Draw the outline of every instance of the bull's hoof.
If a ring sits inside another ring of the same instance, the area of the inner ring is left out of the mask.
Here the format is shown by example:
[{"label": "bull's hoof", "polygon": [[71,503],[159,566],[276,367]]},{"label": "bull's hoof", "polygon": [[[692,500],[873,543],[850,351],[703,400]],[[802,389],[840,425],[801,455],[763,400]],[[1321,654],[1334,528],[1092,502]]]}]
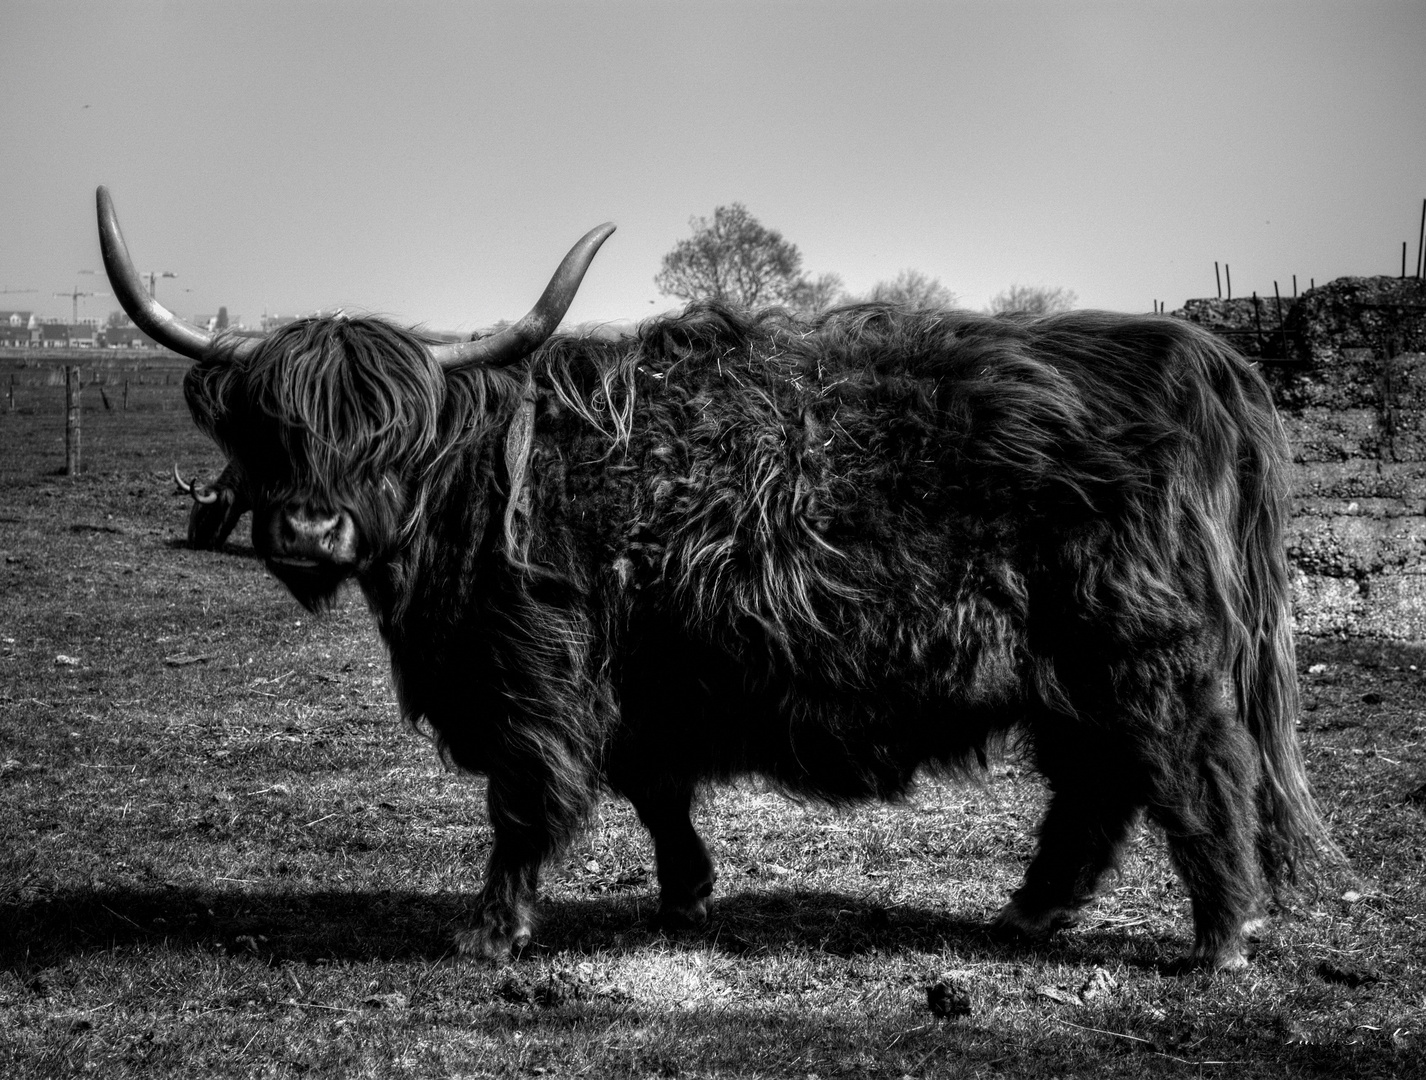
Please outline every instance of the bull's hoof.
[{"label": "bull's hoof", "polygon": [[1080,919],[1080,910],[1069,908],[1050,908],[1040,912],[1027,912],[1013,899],[1007,903],[990,923],[988,929],[993,938],[1006,941],[1040,940],[1055,932],[1075,925]]},{"label": "bull's hoof", "polygon": [[694,885],[687,884],[687,879],[675,882],[661,881],[659,910],[656,921],[659,928],[668,933],[680,933],[698,930],[705,926],[709,920],[710,899],[714,886],[713,877],[711,873],[701,880],[693,877]]},{"label": "bull's hoof", "polygon": [[463,955],[494,964],[504,963],[514,958],[529,944],[532,936],[532,927],[528,920],[511,918],[492,911],[485,911],[480,917],[476,925],[455,935],[455,943],[458,951]]},{"label": "bull's hoof", "polygon": [[666,900],[661,903],[657,917],[657,924],[664,932],[677,934],[698,931],[708,924],[710,903],[705,896],[690,900],[671,902]]},{"label": "bull's hoof", "polygon": [[1196,949],[1188,955],[1168,962],[1162,966],[1163,974],[1170,977],[1180,977],[1198,972],[1212,972],[1237,971],[1246,968],[1249,963],[1247,956],[1241,948],[1234,947],[1218,950],[1211,954],[1201,953]]}]

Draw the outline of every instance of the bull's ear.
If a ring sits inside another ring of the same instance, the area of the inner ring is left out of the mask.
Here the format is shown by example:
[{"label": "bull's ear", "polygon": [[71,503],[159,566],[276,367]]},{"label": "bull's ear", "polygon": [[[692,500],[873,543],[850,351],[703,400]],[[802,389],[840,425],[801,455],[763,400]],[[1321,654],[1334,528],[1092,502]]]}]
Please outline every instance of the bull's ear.
[{"label": "bull's ear", "polygon": [[491,336],[473,341],[442,344],[430,347],[433,357],[447,370],[473,365],[509,366],[535,350],[553,333],[571,304],[582,280],[600,246],[617,229],[613,223],[606,223],[589,231],[567,254],[534,307],[517,323]]},{"label": "bull's ear", "polygon": [[[207,356],[213,342],[213,336],[179,318],[161,305],[145,290],[142,279],[134,267],[118,224],[112,200],[107,188],[99,186],[96,193],[98,226],[102,257],[109,280],[122,307],[138,327],[161,345],[194,360],[201,360]],[[239,352],[253,347],[255,342],[239,342]]]}]

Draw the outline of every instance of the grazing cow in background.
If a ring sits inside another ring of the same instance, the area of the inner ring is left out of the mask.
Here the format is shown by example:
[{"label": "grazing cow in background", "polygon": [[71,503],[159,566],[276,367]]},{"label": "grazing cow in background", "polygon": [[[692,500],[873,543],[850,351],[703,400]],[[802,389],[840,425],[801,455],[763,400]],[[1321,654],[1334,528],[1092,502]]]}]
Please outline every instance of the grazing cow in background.
[{"label": "grazing cow in background", "polygon": [[307,609],[321,609],[349,579],[366,594],[388,647],[401,706],[459,767],[486,775],[494,845],[466,951],[500,961],[529,941],[540,867],[566,848],[604,789],[629,798],[654,840],[664,921],[704,923],[715,869],[689,815],[699,786],[753,772],[796,794],[842,803],[902,795],[920,770],[955,773],[983,767],[987,748],[1015,738],[1047,779],[1052,794],[1033,860],[995,925],[1008,935],[1040,935],[1076,918],[1144,812],[1161,827],[1193,908],[1192,964],[1242,965],[1244,929],[1307,857],[1335,853],[1309,791],[1295,734],[1296,685],[1283,531],[1285,440],[1263,381],[1246,362],[1209,334],[1177,320],[1082,312],[1025,321],[864,303],[806,321],[704,305],[646,323],[626,341],[549,336],[609,227],[592,232],[570,253],[536,309],[497,340],[441,345],[377,318],[311,318],[255,342],[207,335],[178,321],[143,293],[101,188],[101,231],[109,274],[130,315],[154,337],[197,359],[184,387],[195,420],[245,472],[254,506],[254,539],[269,568]]},{"label": "grazing cow in background", "polygon": [[211,484],[194,483],[184,479],[175,465],[173,476],[178,488],[191,496],[192,500],[188,521],[187,538],[189,546],[196,550],[217,550],[221,548],[243,515],[252,509],[241,470],[231,460]]}]

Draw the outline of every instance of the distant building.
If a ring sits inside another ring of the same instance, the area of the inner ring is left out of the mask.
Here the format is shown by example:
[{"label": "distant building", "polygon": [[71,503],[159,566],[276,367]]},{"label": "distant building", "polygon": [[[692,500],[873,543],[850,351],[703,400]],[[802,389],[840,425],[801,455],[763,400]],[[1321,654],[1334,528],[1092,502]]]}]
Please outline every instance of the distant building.
[{"label": "distant building", "polygon": [[100,336],[100,345],[111,348],[145,348],[156,347],[156,342],[132,323],[116,325],[112,323],[105,327]]},{"label": "distant building", "polygon": [[[28,318],[14,321],[7,318],[0,318],[0,347],[30,347],[34,342],[37,331],[30,327]],[[8,313],[0,313],[1,317]]]},{"label": "distant building", "polygon": [[96,323],[92,320],[85,320],[78,324],[72,324],[67,327],[68,335],[68,343],[70,347],[89,348],[98,348],[100,331]]},{"label": "distant building", "polygon": [[70,327],[64,322],[57,323],[45,321],[40,323],[36,330],[36,335],[34,343],[43,348],[69,347]]}]

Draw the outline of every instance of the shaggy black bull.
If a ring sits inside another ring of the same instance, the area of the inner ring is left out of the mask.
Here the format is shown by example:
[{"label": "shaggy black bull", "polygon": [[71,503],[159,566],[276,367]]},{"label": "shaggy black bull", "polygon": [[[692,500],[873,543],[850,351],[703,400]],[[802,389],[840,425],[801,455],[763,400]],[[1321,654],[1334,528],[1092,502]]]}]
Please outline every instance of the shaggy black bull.
[{"label": "shaggy black bull", "polygon": [[1245,929],[1308,856],[1333,852],[1309,790],[1294,733],[1296,688],[1283,531],[1285,441],[1262,379],[1214,337],[1175,320],[1081,312],[1028,321],[866,304],[803,320],[696,305],[619,341],[549,336],[609,226],[572,250],[536,309],[498,339],[439,346],[377,318],[308,318],[258,341],[208,336],[178,321],[143,294],[101,189],[101,228],[111,280],[141,327],[196,360],[184,387],[195,420],[246,474],[256,548],[303,606],[321,609],[349,579],[365,592],[387,646],[404,715],[429,726],[449,760],[486,777],[494,847],[465,950],[499,960],[530,940],[539,869],[568,845],[604,789],[628,798],[654,839],[663,918],[676,925],[705,922],[715,870],[689,815],[699,786],[754,772],[795,793],[840,803],[902,796],[918,773],[983,768],[987,749],[1010,737],[1024,746],[1053,791],[1035,856],[995,925],[1008,934],[1040,935],[1074,919],[1144,813],[1160,826],[1193,905],[1192,963],[1241,965]]}]

